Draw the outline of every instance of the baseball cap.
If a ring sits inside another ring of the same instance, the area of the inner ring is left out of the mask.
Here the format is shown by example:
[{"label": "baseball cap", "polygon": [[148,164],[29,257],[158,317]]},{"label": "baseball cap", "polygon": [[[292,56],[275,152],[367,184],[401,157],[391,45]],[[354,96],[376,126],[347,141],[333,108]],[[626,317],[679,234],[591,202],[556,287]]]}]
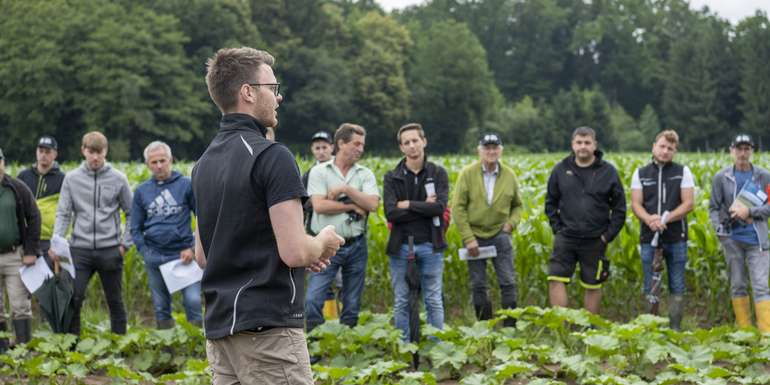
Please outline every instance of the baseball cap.
[{"label": "baseball cap", "polygon": [[323,140],[329,143],[329,144],[333,144],[333,140],[331,136],[328,132],[324,131],[319,131],[312,135],[311,142],[313,142],[317,140]]},{"label": "baseball cap", "polygon": [[748,144],[752,147],[756,147],[750,135],[746,134],[738,134],[733,140],[731,146],[734,147],[741,144]]},{"label": "baseball cap", "polygon": [[484,135],[483,135],[479,141],[480,146],[481,145],[488,145],[492,144],[497,145],[502,145],[502,142],[500,138],[497,134],[493,133],[488,133]]},{"label": "baseball cap", "polygon": [[42,147],[56,150],[58,149],[58,145],[56,140],[53,137],[45,135],[47,136],[42,136],[39,140],[37,147]]}]

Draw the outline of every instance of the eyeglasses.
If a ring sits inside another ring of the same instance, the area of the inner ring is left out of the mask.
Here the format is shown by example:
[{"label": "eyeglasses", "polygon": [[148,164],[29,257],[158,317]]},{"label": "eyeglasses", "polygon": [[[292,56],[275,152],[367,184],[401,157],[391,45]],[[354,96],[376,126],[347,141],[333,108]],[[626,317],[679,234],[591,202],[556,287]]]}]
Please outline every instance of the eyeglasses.
[{"label": "eyeglasses", "polygon": [[269,89],[273,92],[276,97],[279,95],[280,85],[280,83],[248,83],[249,86],[259,87],[262,86],[269,87]]}]

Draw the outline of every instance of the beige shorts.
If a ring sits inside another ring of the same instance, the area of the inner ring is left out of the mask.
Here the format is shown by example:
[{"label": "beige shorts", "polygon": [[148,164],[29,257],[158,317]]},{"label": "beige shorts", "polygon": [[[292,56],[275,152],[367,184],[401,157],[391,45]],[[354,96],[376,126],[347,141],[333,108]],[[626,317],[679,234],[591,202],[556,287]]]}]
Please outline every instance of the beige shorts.
[{"label": "beige shorts", "polygon": [[215,340],[207,340],[207,355],[210,367],[213,372],[213,385],[255,384],[276,385],[313,385],[306,340],[304,330],[297,328],[275,328],[262,332],[241,332],[235,335]]}]

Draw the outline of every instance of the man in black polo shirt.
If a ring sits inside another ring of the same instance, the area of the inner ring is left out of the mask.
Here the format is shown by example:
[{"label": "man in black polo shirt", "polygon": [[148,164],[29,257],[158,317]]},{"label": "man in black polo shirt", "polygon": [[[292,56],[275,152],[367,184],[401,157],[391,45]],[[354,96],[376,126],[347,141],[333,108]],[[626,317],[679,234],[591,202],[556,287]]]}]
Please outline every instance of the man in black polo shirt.
[{"label": "man in black polo shirt", "polygon": [[219,131],[195,166],[192,175],[198,225],[196,232],[196,259],[205,268],[202,285],[205,301],[205,327],[208,361],[213,369],[213,384],[313,384],[304,332],[304,275],[305,267],[317,272],[325,268],[344,240],[336,235],[333,227],[326,227],[314,238],[303,232],[301,199],[306,195],[294,157],[284,145],[265,139],[266,127],[277,127],[277,106],[283,100],[272,67],[274,58],[266,52],[244,47],[235,49],[220,49],[207,63],[206,81],[211,98],[223,113]]}]

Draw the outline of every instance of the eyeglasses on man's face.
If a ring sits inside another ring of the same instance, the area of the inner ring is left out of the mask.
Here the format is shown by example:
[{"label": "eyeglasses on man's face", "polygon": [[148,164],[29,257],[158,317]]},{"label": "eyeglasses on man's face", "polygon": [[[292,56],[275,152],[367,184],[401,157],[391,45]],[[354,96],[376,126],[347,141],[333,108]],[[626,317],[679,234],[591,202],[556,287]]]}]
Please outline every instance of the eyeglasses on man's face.
[{"label": "eyeglasses on man's face", "polygon": [[280,83],[248,83],[249,86],[258,87],[262,86],[267,87],[271,90],[276,97],[279,95],[280,85]]}]

